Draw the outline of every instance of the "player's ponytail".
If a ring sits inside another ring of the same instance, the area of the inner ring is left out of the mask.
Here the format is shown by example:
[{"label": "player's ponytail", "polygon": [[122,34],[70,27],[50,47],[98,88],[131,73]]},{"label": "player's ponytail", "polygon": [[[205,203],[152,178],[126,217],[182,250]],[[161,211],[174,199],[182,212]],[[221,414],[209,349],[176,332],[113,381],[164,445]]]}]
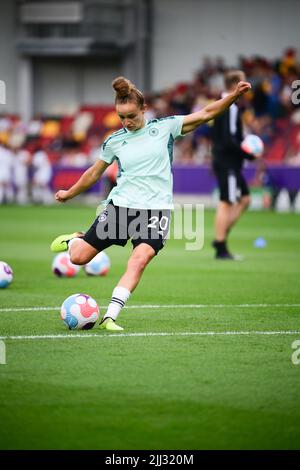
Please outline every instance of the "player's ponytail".
[{"label": "player's ponytail", "polygon": [[112,86],[116,93],[115,104],[119,103],[121,104],[129,102],[127,101],[132,101],[136,102],[141,109],[145,104],[145,100],[143,95],[141,91],[137,89],[135,85],[129,80],[121,76],[113,80]]}]

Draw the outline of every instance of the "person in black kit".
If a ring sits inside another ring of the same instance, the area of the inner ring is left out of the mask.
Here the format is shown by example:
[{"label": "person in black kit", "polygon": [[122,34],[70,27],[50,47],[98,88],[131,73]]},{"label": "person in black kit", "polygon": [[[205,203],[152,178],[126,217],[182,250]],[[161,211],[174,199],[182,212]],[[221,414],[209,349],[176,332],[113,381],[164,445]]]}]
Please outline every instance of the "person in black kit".
[{"label": "person in black kit", "polygon": [[[220,193],[220,199],[217,209],[215,219],[215,239],[212,244],[216,251],[215,255],[216,259],[237,259],[229,251],[227,247],[227,239],[230,230],[250,204],[249,190],[246,182],[242,174],[243,159],[254,159],[255,157],[245,152],[241,148],[241,143],[243,139],[242,125],[241,121],[240,112],[236,104],[232,104],[226,111],[217,117],[214,121],[212,137],[213,143],[212,151],[213,157],[213,168],[217,181]],[[243,71],[229,71],[225,75],[225,91],[222,95],[223,98],[234,89],[239,81],[245,80],[245,75]]]}]

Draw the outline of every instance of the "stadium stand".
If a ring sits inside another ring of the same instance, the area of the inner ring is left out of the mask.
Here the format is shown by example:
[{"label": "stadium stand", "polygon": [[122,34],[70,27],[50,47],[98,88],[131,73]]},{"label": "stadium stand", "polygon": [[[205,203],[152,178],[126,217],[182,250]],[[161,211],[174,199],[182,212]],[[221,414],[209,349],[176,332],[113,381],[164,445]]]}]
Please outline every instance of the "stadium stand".
[{"label": "stadium stand", "polygon": [[[19,160],[18,165],[24,165],[31,181],[34,173],[34,155],[39,151],[43,151],[53,170],[51,182],[52,190],[72,184],[83,170],[97,158],[97,152],[103,140],[111,133],[121,126],[113,106],[93,105],[83,104],[75,115],[49,116],[35,116],[27,125],[16,115],[0,115],[0,145],[11,153],[11,165],[14,166],[14,156],[21,151],[26,151],[29,157]],[[241,57],[238,66],[245,71],[253,89],[239,104],[243,110],[243,120],[247,132],[259,135],[265,143],[265,162],[267,166],[277,165],[300,166],[300,106],[292,102],[292,83],[300,74],[300,65],[295,49],[287,49],[279,60],[272,63],[261,57]],[[191,82],[177,84],[173,87],[147,97],[149,107],[147,113],[148,118],[177,114],[184,114],[198,110],[211,101],[218,99],[223,87],[223,74],[227,69],[221,58],[211,59],[207,57]],[[177,142],[174,154],[174,164],[181,166],[210,166],[210,125],[204,125],[193,134]],[[112,171],[109,177],[112,182],[116,173]],[[64,170],[63,175],[58,173],[60,168]]]}]

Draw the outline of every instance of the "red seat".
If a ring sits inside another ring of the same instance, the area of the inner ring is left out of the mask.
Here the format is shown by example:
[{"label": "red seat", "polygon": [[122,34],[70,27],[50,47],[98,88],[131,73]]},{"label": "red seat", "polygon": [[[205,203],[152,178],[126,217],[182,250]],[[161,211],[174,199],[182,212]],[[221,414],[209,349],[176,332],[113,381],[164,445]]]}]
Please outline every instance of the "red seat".
[{"label": "red seat", "polygon": [[270,146],[268,150],[266,155],[266,159],[270,162],[282,162],[284,159],[286,153],[286,149],[287,145],[285,139],[282,137],[277,137],[274,142]]}]

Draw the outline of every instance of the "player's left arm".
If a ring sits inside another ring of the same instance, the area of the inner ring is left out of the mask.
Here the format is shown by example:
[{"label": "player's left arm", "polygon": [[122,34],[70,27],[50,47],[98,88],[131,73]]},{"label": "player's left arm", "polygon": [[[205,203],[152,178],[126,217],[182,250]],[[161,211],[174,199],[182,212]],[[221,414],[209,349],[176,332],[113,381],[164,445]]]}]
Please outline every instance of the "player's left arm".
[{"label": "player's left arm", "polygon": [[248,91],[251,87],[250,83],[242,81],[240,81],[233,92],[228,94],[227,96],[208,105],[199,111],[185,116],[183,120],[182,130],[181,133],[185,134],[194,130],[199,126],[213,119],[227,109],[232,104],[242,95]]}]

